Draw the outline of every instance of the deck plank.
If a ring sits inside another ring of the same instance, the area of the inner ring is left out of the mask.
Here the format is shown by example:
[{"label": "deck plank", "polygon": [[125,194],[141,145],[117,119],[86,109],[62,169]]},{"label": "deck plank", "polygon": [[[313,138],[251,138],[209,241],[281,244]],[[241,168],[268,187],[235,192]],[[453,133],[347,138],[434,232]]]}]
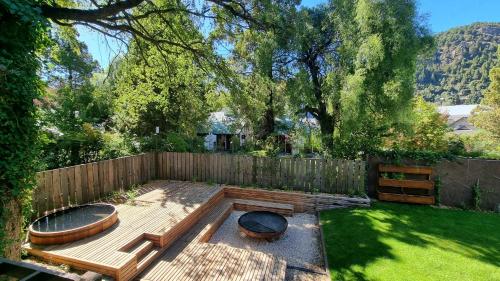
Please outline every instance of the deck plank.
[{"label": "deck plank", "polygon": [[[138,197],[131,203],[116,205],[119,222],[105,231],[88,238],[60,245],[42,246],[28,244],[24,247],[32,254],[56,263],[64,263],[77,268],[90,270],[114,277],[117,280],[130,280],[134,278],[151,281],[158,280],[283,280],[286,266],[282,259],[264,253],[217,244],[206,243],[232,210],[236,201],[241,199],[227,197],[223,186],[196,182],[166,181],[152,181],[141,186]],[[144,243],[152,246],[143,251],[134,250]],[[144,261],[152,261],[141,274],[140,270]],[[260,202],[261,205],[282,206],[276,203]],[[191,171],[172,171],[180,176],[182,172]],[[292,205],[287,205],[288,209],[293,210]],[[222,163],[220,155],[217,160]],[[221,176],[213,173],[214,177]]]},{"label": "deck plank", "polygon": [[172,230],[198,208],[220,191],[222,187],[200,183],[190,183],[170,181],[155,181],[144,185],[145,191],[135,199],[135,204],[122,204],[117,206],[119,222],[108,230],[91,237],[77,241],[60,245],[42,246],[26,244],[26,249],[34,255],[50,258],[59,262],[66,262],[71,265],[73,261],[78,261],[78,267],[83,268],[87,266],[93,270],[98,270],[99,266],[106,269],[103,273],[109,275],[110,269],[114,269],[118,272],[125,265],[135,258],[134,255],[120,251],[123,247],[141,238],[146,233],[156,233],[160,235]]}]

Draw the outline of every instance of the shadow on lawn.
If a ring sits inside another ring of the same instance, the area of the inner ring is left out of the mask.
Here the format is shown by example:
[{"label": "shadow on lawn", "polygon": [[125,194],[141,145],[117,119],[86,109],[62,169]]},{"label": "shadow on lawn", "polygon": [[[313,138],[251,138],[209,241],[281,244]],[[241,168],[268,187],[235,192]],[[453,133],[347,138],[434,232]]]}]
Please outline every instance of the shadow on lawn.
[{"label": "shadow on lawn", "polygon": [[364,267],[380,258],[395,259],[391,252],[391,246],[381,240],[394,239],[407,244],[422,247],[433,246],[449,252],[454,252],[463,256],[496,266],[500,266],[500,236],[498,232],[500,225],[500,216],[494,214],[453,210],[436,209],[428,206],[420,206],[386,203],[377,203],[370,209],[353,209],[335,210],[321,214],[328,251],[328,257],[330,268],[338,272],[338,276],[334,276],[336,280],[368,280],[363,271]]}]

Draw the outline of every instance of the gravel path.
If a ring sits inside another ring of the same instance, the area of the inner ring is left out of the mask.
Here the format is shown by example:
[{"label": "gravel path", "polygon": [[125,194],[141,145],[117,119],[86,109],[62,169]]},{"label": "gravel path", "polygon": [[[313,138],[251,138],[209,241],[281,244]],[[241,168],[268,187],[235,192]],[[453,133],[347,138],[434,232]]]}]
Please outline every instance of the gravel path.
[{"label": "gravel path", "polygon": [[[315,215],[300,213],[296,214],[292,217],[287,217],[288,223],[288,227],[284,235],[277,241],[270,242],[250,238],[239,232],[237,222],[239,217],[246,212],[234,211],[226,220],[212,237],[209,243],[217,243],[239,248],[254,250],[263,252],[283,257],[286,261],[288,266],[310,269],[317,272],[322,271],[323,261],[320,244],[320,240],[318,220]],[[289,268],[287,271],[287,280],[319,280],[317,274],[310,274]]]}]

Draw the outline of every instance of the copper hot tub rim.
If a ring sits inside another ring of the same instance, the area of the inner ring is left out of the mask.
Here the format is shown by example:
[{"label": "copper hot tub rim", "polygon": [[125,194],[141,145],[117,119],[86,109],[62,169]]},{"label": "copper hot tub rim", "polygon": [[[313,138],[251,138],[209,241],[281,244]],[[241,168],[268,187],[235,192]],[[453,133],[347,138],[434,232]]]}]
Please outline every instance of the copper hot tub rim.
[{"label": "copper hot tub rim", "polygon": [[[57,209],[43,216],[38,218],[29,225],[28,232],[29,241],[34,244],[44,245],[61,244],[80,240],[92,236],[109,228],[115,224],[118,220],[116,206],[108,203],[90,203],[68,207]],[[94,206],[97,205],[103,205],[107,207],[111,207],[113,210],[109,215],[97,221],[79,227],[58,231],[38,231],[33,228],[33,225],[38,221],[62,211],[66,211],[87,206]]]}]

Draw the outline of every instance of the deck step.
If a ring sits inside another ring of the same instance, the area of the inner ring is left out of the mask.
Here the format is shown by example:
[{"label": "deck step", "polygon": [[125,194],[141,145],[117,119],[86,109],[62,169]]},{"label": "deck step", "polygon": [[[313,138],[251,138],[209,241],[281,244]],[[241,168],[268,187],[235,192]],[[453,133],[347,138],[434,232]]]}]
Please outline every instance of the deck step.
[{"label": "deck step", "polygon": [[154,248],[150,250],[147,254],[138,259],[137,268],[137,272],[141,272],[152,262],[161,254],[160,249],[160,247],[154,247]]},{"label": "deck step", "polygon": [[142,257],[152,249],[154,245],[154,243],[148,240],[141,240],[131,248],[128,252],[134,255],[139,259]]},{"label": "deck step", "polygon": [[294,206],[290,204],[277,203],[273,202],[263,201],[252,200],[240,199],[234,199],[234,209],[242,211],[270,211],[278,213],[285,216],[293,216],[294,210]]},{"label": "deck step", "polygon": [[233,209],[233,204],[232,200],[222,199],[217,205],[213,206],[211,210],[202,218],[193,227],[183,238],[186,243],[197,242],[208,242],[212,236],[217,230],[220,226],[230,214]]}]

